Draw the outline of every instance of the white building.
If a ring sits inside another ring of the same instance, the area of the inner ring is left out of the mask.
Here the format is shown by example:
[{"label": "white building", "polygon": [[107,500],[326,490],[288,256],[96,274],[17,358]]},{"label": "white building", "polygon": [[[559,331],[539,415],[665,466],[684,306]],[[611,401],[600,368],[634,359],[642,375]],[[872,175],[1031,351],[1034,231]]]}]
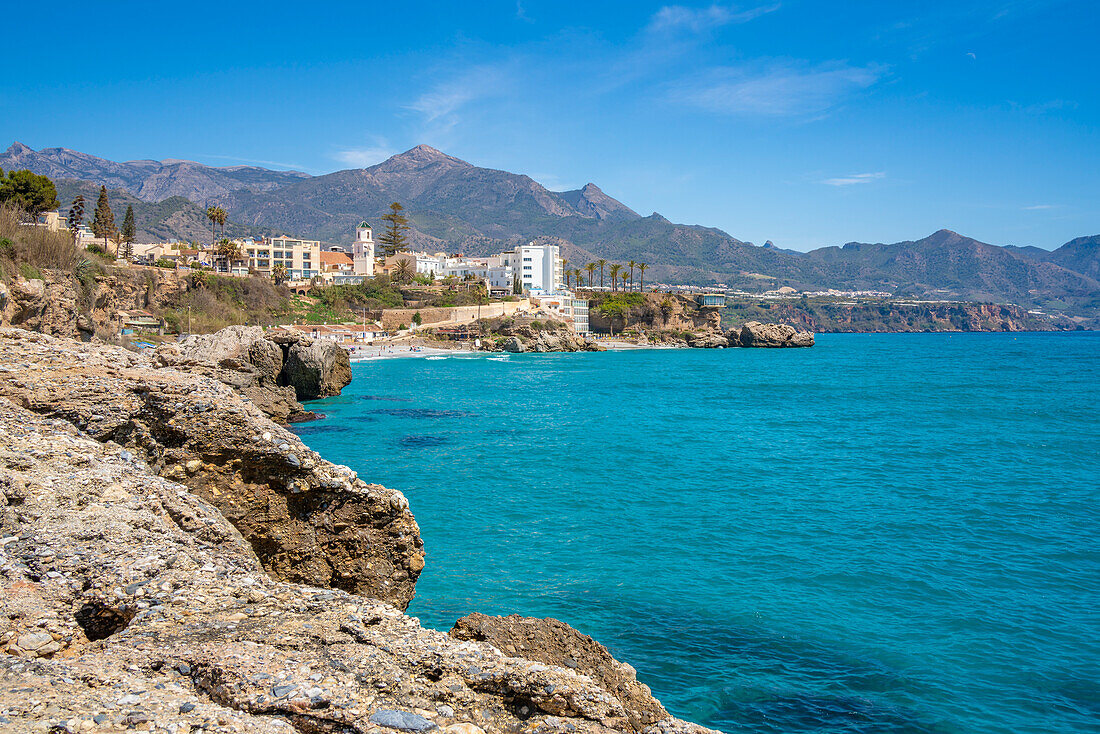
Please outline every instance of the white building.
[{"label": "white building", "polygon": [[574,330],[579,334],[587,334],[589,330],[589,301],[581,299],[576,299],[568,290],[554,294],[533,294],[530,299],[541,310],[560,320],[572,323]]},{"label": "white building", "polygon": [[563,291],[563,275],[564,265],[557,245],[536,245],[532,243],[525,245],[517,246],[512,252],[500,253],[500,265],[513,268],[511,273],[519,275],[523,291],[535,294],[543,293],[552,294]]},{"label": "white building", "polygon": [[375,265],[375,250],[371,226],[364,220],[356,229],[356,238],[352,245],[353,274],[370,277],[374,275]]}]

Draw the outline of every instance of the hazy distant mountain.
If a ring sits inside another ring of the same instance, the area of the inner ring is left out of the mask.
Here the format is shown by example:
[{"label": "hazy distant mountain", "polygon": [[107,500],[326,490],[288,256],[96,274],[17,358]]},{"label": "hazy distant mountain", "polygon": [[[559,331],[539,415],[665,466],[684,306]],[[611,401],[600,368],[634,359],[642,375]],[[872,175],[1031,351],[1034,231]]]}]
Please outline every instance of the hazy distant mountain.
[{"label": "hazy distant mountain", "polygon": [[62,148],[33,151],[17,142],[0,157],[0,168],[26,168],[57,178],[76,178],[125,190],[148,205],[139,211],[139,225],[151,235],[203,240],[209,228],[200,208],[169,197],[224,205],[240,232],[283,231],[336,243],[348,243],[359,220],[376,222],[394,200],[403,203],[413,224],[412,241],[418,247],[483,255],[528,240],[556,241],[574,268],[596,259],[648,262],[647,282],[721,283],[760,291],[786,284],[800,288],[871,289],[943,299],[984,300],[1082,310],[1100,309],[1100,237],[1078,238],[1053,252],[1029,247],[1000,248],[943,229],[921,240],[891,244],[850,244],[802,253],[781,249],[770,243],[760,248],[714,228],[674,223],[656,213],[643,217],[590,183],[578,190],[553,193],[526,175],[478,167],[423,144],[374,166],[317,176],[252,167],[215,168],[184,161],[136,161],[117,163]]},{"label": "hazy distant mountain", "polygon": [[276,171],[250,166],[212,167],[189,161],[168,159],[164,161],[142,160],[119,163],[64,148],[52,148],[35,151],[16,141],[0,156],[0,168],[7,170],[28,169],[54,179],[79,179],[126,191],[142,201],[157,202],[173,196],[180,196],[200,204],[216,200],[236,190],[266,191],[308,175],[303,173]]},{"label": "hazy distant mountain", "polygon": [[823,248],[806,253],[805,257],[826,266],[831,276],[860,289],[872,289],[975,300],[1004,300],[1025,304],[1052,299],[1077,298],[1100,291],[1100,285],[1096,279],[1049,262],[1040,261],[1005,248],[987,244],[948,230],[940,230],[921,240],[889,244],[850,243],[840,247]]},{"label": "hazy distant mountain", "polygon": [[1079,272],[1100,281],[1100,234],[1087,237],[1079,237],[1063,245],[1049,254],[1048,260],[1065,268]]}]

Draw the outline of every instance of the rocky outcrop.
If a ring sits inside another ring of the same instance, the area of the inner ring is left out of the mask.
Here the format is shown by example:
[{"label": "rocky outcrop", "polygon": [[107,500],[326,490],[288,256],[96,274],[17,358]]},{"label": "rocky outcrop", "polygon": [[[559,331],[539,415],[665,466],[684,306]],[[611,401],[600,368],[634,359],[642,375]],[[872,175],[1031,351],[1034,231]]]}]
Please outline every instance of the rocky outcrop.
[{"label": "rocky outcrop", "polygon": [[337,395],[352,379],[349,356],[346,351],[333,342],[325,340],[314,340],[284,331],[278,330],[269,337],[284,349],[286,356],[281,378],[284,383],[294,387],[299,400],[308,400]]},{"label": "rocky outcrop", "polygon": [[295,332],[278,329],[266,333],[259,327],[231,326],[213,334],[190,336],[178,343],[166,343],[156,349],[154,364],[212,377],[235,389],[280,423],[312,417],[297,401],[336,395],[351,381],[350,363],[347,352],[331,341],[315,340]]},{"label": "rocky outcrop", "polygon": [[244,536],[267,571],[278,578],[319,587],[333,587],[384,600],[404,609],[410,600],[425,559],[419,529],[401,492],[362,482],[350,468],[330,464],[222,382],[170,368],[155,368],[143,356],[112,346],[76,343],[22,330],[0,329],[0,395],[39,414],[66,420],[97,440],[115,442],[144,459],[154,473],[185,485],[213,505]]},{"label": "rocky outcrop", "polygon": [[456,639],[488,642],[509,655],[524,657],[543,663],[569,669],[590,677],[622,703],[631,727],[639,731],[649,725],[668,718],[668,712],[653,696],[648,686],[638,681],[634,668],[614,659],[605,647],[589,636],[556,619],[539,619],[513,615],[497,617],[476,613],[457,620],[449,635]]},{"label": "rocky outcrop", "polygon": [[798,331],[792,326],[785,324],[766,324],[754,321],[750,321],[742,326],[741,331],[730,331],[729,342],[731,346],[773,348],[796,347],[808,347],[814,345],[814,337],[812,333]]},{"label": "rocky outcrop", "polygon": [[[264,551],[222,518],[213,488],[237,495],[230,476],[215,478],[199,466],[166,476],[163,450],[140,448],[160,431],[150,424],[159,420],[182,442],[199,423],[260,426],[264,417],[220,382],[167,369],[149,370],[136,355],[2,330],[0,348],[4,392],[33,406],[34,413],[0,396],[0,650],[0,730],[70,732],[144,730],[185,734],[208,732],[387,734],[434,731],[443,734],[606,734],[636,731],[641,710],[626,666],[619,666],[563,626],[531,638],[551,646],[561,665],[501,649],[487,641],[461,640],[426,628],[387,603],[340,590],[278,581],[263,571]],[[118,402],[109,400],[93,416],[48,405],[47,391],[60,390],[69,402],[86,403],[68,383],[81,374],[91,382],[89,391],[114,388],[132,402],[158,406],[159,411],[118,420]],[[642,701],[656,721],[642,734],[708,734],[708,730],[664,715],[658,704]],[[279,429],[267,422],[270,439],[260,435],[255,442],[270,445]],[[270,452],[270,462],[286,465],[291,454]],[[207,476],[213,484],[195,487],[195,476]],[[302,446],[293,455],[317,462]],[[332,503],[346,506],[347,490]],[[46,369],[66,377],[45,379]]]},{"label": "rocky outcrop", "polygon": [[189,336],[181,342],[160,344],[154,355],[154,364],[211,377],[233,388],[251,401],[266,414],[279,423],[303,419],[311,416],[298,401],[295,387],[279,383],[284,366],[283,350],[275,343],[265,338],[261,327],[231,326],[214,334]]},{"label": "rocky outcrop", "polygon": [[723,348],[731,346],[730,337],[724,333],[713,331],[706,331],[702,332],[691,333],[686,339],[688,346],[695,348]]},{"label": "rocky outcrop", "polygon": [[67,272],[56,270],[43,270],[40,278],[28,280],[18,277],[8,287],[8,298],[0,300],[0,325],[17,327],[57,336],[89,340],[94,336],[105,339],[118,335],[119,325],[117,314],[121,310],[162,308],[182,291],[187,291],[187,281],[174,271],[149,268],[117,268],[83,282]]},{"label": "rocky outcrop", "polygon": [[605,350],[594,341],[578,335],[563,324],[559,329],[536,329],[529,325],[504,326],[497,332],[495,340],[490,335],[482,340],[482,351],[504,351],[514,353],[537,352],[537,353],[556,352],[601,351]]}]

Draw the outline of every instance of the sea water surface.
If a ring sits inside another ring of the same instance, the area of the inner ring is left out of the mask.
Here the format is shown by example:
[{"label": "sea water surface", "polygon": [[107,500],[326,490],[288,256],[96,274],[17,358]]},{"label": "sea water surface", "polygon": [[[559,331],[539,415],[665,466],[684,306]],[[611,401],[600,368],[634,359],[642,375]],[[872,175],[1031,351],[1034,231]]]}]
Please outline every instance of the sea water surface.
[{"label": "sea water surface", "polygon": [[429,555],[409,612],[442,631],[469,612],[557,617],[592,635],[632,666],[673,714],[729,732],[1097,732],[1100,723],[1100,334],[1013,334],[822,335],[812,350],[672,350],[391,360],[353,365],[354,380],[341,396],[309,405],[327,417],[296,429],[323,456],[408,495]]}]

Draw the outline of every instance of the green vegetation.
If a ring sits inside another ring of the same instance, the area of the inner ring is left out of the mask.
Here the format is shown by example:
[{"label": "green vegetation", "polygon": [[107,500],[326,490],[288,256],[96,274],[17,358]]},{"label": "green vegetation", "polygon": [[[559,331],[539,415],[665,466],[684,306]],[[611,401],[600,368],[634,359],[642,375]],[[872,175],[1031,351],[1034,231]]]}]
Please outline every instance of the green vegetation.
[{"label": "green vegetation", "polygon": [[216,227],[220,225],[223,230],[223,238],[226,223],[228,219],[227,213],[221,206],[211,206],[206,209],[206,217],[211,221],[211,245],[213,248],[216,235]]},{"label": "green vegetation", "polygon": [[25,280],[42,279],[42,275],[39,269],[27,263],[19,263],[18,268],[20,274]]},{"label": "green vegetation", "polygon": [[132,244],[136,237],[136,228],[133,207],[128,204],[120,232],[119,249],[119,256],[127,260],[131,260],[133,256],[133,249]]},{"label": "green vegetation", "polygon": [[26,212],[11,205],[0,205],[0,261],[6,279],[24,271],[38,273],[42,270],[53,269],[76,274],[87,267],[88,256],[74,247],[67,232],[51,231],[44,227],[28,227],[21,224],[28,216]]},{"label": "green vegetation", "polygon": [[390,204],[390,212],[381,218],[387,223],[387,228],[377,239],[382,246],[384,255],[388,257],[406,248],[408,242],[406,233],[409,229],[408,218],[402,214],[404,208],[398,201]]},{"label": "green vegetation", "polygon": [[117,231],[113,213],[110,206],[108,194],[105,186],[101,186],[99,195],[90,228],[95,236],[103,238],[105,249],[107,239],[116,235]]},{"label": "green vegetation", "polygon": [[55,185],[48,177],[35,174],[28,170],[11,171],[6,177],[0,168],[0,205],[8,205],[26,213],[29,219],[36,219],[41,213],[59,206]]}]

